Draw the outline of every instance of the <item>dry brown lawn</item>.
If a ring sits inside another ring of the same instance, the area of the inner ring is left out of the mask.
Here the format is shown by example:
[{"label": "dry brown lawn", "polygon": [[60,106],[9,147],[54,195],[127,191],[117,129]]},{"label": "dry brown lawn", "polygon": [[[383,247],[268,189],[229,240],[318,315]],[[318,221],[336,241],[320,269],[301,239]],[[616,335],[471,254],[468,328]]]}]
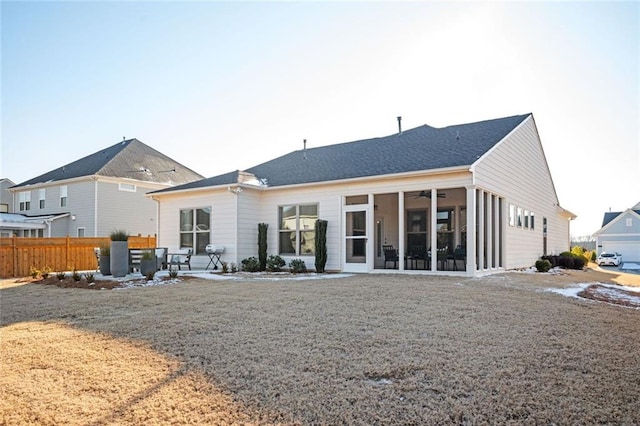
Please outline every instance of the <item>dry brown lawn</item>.
[{"label": "dry brown lawn", "polygon": [[297,281],[216,281],[193,279],[165,286],[93,291],[9,280],[0,284],[0,425],[268,424],[636,424],[640,423],[640,310],[593,301],[570,298],[543,291],[550,287],[566,287],[578,282],[611,282],[640,286],[640,276],[586,270],[562,275],[507,273],[480,278],[433,277],[410,275],[358,275],[347,278]]}]

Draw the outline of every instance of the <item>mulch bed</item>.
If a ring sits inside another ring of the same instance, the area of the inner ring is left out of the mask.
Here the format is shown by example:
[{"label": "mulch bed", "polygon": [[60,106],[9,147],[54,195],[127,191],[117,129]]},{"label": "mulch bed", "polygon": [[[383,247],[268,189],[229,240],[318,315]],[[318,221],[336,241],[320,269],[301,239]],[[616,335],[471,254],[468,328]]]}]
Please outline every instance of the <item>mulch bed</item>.
[{"label": "mulch bed", "polygon": [[584,298],[596,301],[604,302],[612,304],[635,308],[640,308],[640,300],[639,293],[617,288],[613,288],[597,284],[586,287],[585,289],[578,293],[578,296]]},{"label": "mulch bed", "polygon": [[[65,279],[59,280],[55,275],[44,278],[28,279],[29,282],[45,285],[51,285],[63,288],[75,288],[93,290],[110,290],[116,288],[121,288],[132,285],[143,286],[147,283],[147,279],[145,277],[129,279],[125,281],[107,280],[96,280],[93,282],[88,282],[84,276],[78,281],[74,280],[71,276],[65,276]],[[172,278],[166,277],[157,277],[153,279],[155,283],[172,280]],[[179,277],[181,281],[195,279],[192,277],[183,275]]]}]

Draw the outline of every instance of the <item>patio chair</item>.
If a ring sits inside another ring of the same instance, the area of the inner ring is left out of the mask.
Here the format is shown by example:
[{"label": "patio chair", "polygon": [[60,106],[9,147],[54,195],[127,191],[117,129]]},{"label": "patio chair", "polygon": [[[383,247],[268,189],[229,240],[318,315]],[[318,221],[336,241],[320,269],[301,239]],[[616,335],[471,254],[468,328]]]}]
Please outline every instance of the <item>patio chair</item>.
[{"label": "patio chair", "polygon": [[399,260],[399,257],[396,249],[392,248],[394,247],[390,245],[383,245],[384,258],[384,268],[387,269],[387,263],[390,262],[394,262],[394,268],[392,269],[397,269],[397,264]]},{"label": "patio chair", "polygon": [[457,271],[457,263],[458,259],[463,261],[464,270],[466,270],[466,248],[465,248],[460,245],[458,245],[454,251],[453,254],[453,269]]}]

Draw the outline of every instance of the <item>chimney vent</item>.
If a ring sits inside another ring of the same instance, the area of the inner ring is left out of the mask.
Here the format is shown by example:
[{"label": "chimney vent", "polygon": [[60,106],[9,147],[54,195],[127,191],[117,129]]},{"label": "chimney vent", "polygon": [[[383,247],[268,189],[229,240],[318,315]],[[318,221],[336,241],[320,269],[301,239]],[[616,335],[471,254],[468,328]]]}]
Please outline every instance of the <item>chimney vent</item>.
[{"label": "chimney vent", "polygon": [[402,118],[403,117],[399,116],[397,117],[398,125],[398,133],[401,134],[402,132],[401,122]]}]

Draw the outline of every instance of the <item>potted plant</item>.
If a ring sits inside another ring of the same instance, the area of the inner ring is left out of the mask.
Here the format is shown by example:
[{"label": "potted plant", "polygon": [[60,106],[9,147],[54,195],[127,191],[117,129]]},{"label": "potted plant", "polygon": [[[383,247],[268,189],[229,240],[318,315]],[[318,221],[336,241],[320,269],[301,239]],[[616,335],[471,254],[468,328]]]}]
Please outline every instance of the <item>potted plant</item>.
[{"label": "potted plant", "polygon": [[99,258],[99,270],[102,275],[111,275],[110,260],[110,245],[105,244],[100,247]]},{"label": "potted plant", "polygon": [[155,256],[154,250],[146,250],[142,252],[142,257],[140,263],[140,271],[143,276],[146,276],[157,271],[157,262]]},{"label": "potted plant", "polygon": [[123,277],[127,274],[129,267],[128,239],[129,235],[125,230],[114,230],[110,235],[111,240],[110,253],[110,270],[113,277]]}]

